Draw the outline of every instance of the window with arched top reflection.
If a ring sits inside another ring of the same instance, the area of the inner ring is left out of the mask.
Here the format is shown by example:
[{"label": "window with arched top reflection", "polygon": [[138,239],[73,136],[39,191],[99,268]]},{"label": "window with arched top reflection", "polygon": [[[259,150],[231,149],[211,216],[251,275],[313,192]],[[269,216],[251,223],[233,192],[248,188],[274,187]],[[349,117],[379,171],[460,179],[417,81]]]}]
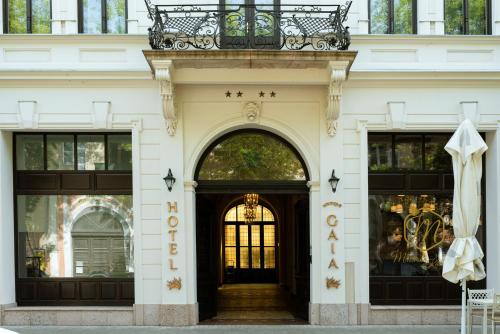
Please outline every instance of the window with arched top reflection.
[{"label": "window with arched top reflection", "polygon": [[307,181],[307,173],[302,161],[294,148],[280,138],[270,133],[263,131],[250,130],[232,133],[224,137],[209,148],[202,158],[197,175],[197,180],[212,181]]},{"label": "window with arched top reflection", "polygon": [[237,269],[275,269],[276,265],[276,230],[274,214],[267,208],[261,205],[257,205],[257,216],[252,224],[246,224],[244,216],[244,205],[240,204],[229,209],[226,214],[224,220],[225,224],[224,233],[224,251],[225,259],[224,261],[226,270]]}]

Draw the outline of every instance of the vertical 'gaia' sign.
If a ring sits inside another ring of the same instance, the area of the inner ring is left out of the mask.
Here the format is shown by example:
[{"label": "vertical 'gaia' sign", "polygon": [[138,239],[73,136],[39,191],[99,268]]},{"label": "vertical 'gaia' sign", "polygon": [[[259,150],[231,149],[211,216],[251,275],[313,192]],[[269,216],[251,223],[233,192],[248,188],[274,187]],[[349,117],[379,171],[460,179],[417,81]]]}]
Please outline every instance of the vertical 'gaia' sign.
[{"label": "vertical 'gaia' sign", "polygon": [[[330,247],[331,259],[328,268],[330,270],[335,270],[340,269],[338,265],[335,258],[336,248],[336,242],[338,239],[335,229],[338,224],[338,220],[335,214],[331,214],[326,217],[326,222],[330,230],[328,240],[330,243]],[[333,288],[339,288],[341,281],[332,277],[326,277],[326,286],[328,289]],[[326,206],[331,205],[337,207],[341,207],[341,204],[336,202],[330,202],[323,205]]]}]

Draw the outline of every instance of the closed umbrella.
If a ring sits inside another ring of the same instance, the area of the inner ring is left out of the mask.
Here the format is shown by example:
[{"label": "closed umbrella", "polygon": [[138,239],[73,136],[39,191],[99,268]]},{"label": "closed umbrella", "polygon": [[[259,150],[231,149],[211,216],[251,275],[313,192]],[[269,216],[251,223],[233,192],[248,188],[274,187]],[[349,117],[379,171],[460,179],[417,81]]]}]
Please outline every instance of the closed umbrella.
[{"label": "closed umbrella", "polygon": [[487,149],[487,145],[479,134],[470,120],[466,119],[462,122],[445,147],[445,149],[452,157],[454,177],[453,216],[453,226],[455,238],[444,259],[442,276],[449,281],[455,283],[462,281],[462,304],[461,333],[465,334],[465,315],[466,281],[471,280],[477,281],[483,279],[486,275],[482,261],[484,255],[475,236],[479,225],[481,202],[482,155]]}]

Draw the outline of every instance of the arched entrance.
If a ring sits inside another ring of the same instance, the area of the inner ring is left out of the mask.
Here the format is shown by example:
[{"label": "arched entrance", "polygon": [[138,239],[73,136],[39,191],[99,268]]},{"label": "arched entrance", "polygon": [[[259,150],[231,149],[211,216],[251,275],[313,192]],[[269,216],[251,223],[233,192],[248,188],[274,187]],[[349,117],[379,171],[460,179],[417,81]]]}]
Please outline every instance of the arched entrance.
[{"label": "arched entrance", "polygon": [[309,174],[303,160],[294,147],[280,137],[268,131],[246,129],[228,133],[211,144],[201,157],[194,176],[197,182],[196,195],[197,288],[200,321],[208,319],[239,321],[289,321],[308,320],[309,290],[309,191],[307,185]]}]

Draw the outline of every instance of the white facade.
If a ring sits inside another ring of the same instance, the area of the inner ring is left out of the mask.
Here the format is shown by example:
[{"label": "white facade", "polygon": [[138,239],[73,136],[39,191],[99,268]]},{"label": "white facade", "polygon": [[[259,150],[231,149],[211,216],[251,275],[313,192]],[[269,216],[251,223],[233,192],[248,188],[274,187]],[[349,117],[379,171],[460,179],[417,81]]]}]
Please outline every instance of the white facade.
[{"label": "white facade", "polygon": [[[331,75],[327,68],[276,69],[174,68],[172,74],[177,122],[176,134],[168,135],[163,115],[159,84],[153,77],[142,50],[148,50],[146,8],[141,0],[128,0],[128,35],[77,35],[77,0],[52,0],[52,35],[0,35],[0,258],[0,324],[26,324],[85,323],[92,320],[102,324],[192,324],[197,322],[195,210],[194,171],[201,155],[210,143],[229,131],[244,128],[266,129],[285,138],[300,152],[310,172],[310,216],[312,253],[310,322],[315,324],[458,323],[458,308],[436,306],[448,315],[433,319],[429,307],[394,308],[369,306],[368,239],[368,184],[367,133],[373,131],[452,132],[464,117],[473,118],[479,131],[485,132],[489,148],[486,159],[487,287],[500,290],[500,270],[497,264],[500,214],[500,33],[500,0],[492,0],[492,36],[444,36],[442,1],[418,0],[418,35],[368,35],[368,9],[366,1],[355,0],[349,14],[348,24],[353,35],[350,49],[359,52],[342,87],[341,112],[335,136],[328,135],[325,112]],[[78,310],[56,308],[67,315],[45,315],[44,309],[15,307],[14,219],[11,133],[17,131],[131,131],[133,150],[133,190],[135,261],[135,308],[109,308],[111,316],[94,314],[88,319]],[[177,202],[179,226],[178,235],[177,275],[183,279],[182,290],[168,290],[167,283],[173,276],[168,266],[168,202]],[[336,261],[341,266],[333,275],[342,282],[338,289],[327,289],[323,281],[331,275],[328,235],[331,228],[324,222],[333,209],[339,221]],[[248,121],[243,108],[249,101],[261,106],[257,121]],[[168,192],[162,180],[170,167],[177,180],[172,191]],[[327,181],[333,168],[341,180],[334,195]],[[277,93],[275,98],[257,96],[260,90]],[[241,98],[224,96],[227,90],[244,93]],[[341,203],[341,208],[323,207],[329,200]]]}]

